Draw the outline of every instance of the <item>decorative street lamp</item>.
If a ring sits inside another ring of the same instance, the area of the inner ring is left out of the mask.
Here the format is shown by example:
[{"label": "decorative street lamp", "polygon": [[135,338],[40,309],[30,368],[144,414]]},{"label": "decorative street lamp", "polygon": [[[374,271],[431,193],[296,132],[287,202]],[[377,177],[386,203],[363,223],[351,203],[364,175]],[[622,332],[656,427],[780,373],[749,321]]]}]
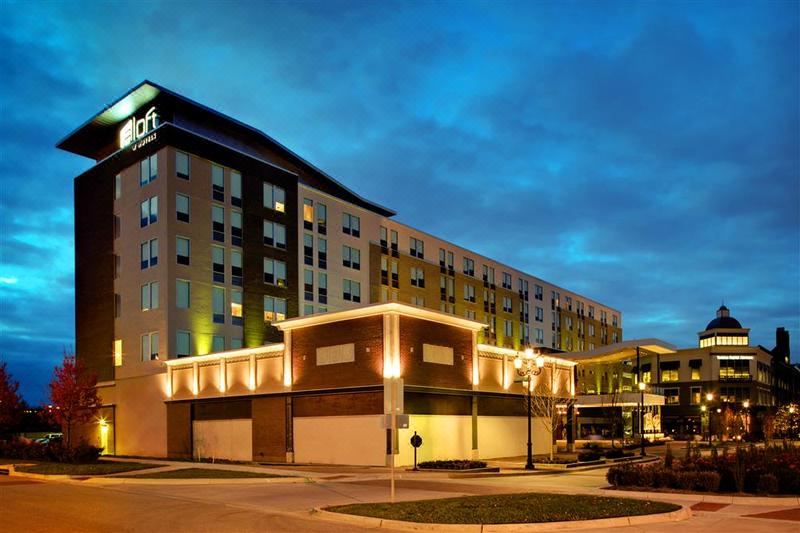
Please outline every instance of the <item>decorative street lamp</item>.
[{"label": "decorative street lamp", "polygon": [[523,378],[523,383],[527,380],[527,411],[528,409],[527,460],[525,469],[530,470],[534,469],[532,450],[532,435],[531,431],[532,419],[532,401],[531,396],[532,382],[532,378],[541,374],[545,363],[544,358],[541,354],[535,354],[531,348],[527,348],[524,352],[524,357],[517,356],[514,361],[514,366],[519,376]]},{"label": "decorative street lamp", "polygon": [[[703,434],[703,436],[706,436],[706,431],[708,431],[708,419],[707,406],[703,404],[700,406],[701,414],[701,431]],[[708,439],[710,445],[710,435]]]},{"label": "decorative street lamp", "polygon": [[749,400],[744,400],[742,405],[744,412],[744,429],[746,434],[749,434],[750,430],[750,414],[749,412],[750,404]]},{"label": "decorative street lamp", "polygon": [[646,388],[646,383],[639,381],[638,386],[640,392],[639,423],[641,447],[641,456],[645,457],[644,416],[643,410],[644,406],[644,392]]}]

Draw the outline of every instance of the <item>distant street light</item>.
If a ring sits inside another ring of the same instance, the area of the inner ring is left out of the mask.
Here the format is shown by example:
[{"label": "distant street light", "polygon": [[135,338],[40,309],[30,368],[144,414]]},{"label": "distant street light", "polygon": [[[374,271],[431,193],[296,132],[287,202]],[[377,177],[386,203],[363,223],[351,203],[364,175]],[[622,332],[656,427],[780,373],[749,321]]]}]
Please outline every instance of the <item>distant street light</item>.
[{"label": "distant street light", "polygon": [[644,423],[643,409],[644,405],[644,392],[646,388],[646,384],[642,381],[637,384],[640,391],[639,418],[640,418],[639,423],[640,434],[641,448],[641,456],[645,456],[644,427],[643,423]]}]

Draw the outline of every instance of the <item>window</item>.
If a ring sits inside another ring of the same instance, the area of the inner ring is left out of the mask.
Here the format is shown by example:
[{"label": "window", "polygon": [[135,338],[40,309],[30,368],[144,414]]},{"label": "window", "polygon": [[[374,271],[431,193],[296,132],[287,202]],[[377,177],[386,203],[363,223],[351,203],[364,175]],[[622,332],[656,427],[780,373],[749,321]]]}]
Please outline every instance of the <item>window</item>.
[{"label": "window", "polygon": [[158,218],[158,197],[154,196],[141,202],[141,208],[140,227],[145,227],[156,222]]},{"label": "window", "polygon": [[190,175],[190,164],[189,155],[183,152],[177,151],[176,154],[176,173],[178,177],[185,179],[189,179]]},{"label": "window", "polygon": [[318,202],[316,206],[317,231],[323,235],[327,233],[327,210],[326,205]]},{"label": "window", "polygon": [[539,344],[544,344],[544,330],[540,328],[536,328],[535,331],[536,335],[535,342]]},{"label": "window", "polygon": [[410,255],[413,257],[417,257],[423,260],[424,256],[424,242],[421,240],[410,236]]},{"label": "window", "polygon": [[225,283],[225,252],[224,248],[216,246],[211,246],[212,254],[212,278],[215,283]]},{"label": "window", "polygon": [[360,237],[360,218],[357,216],[351,215],[347,213],[343,213],[343,232],[354,237]]},{"label": "window", "polygon": [[679,369],[668,369],[666,370],[662,370],[661,375],[661,382],[675,382],[679,381]]},{"label": "window", "polygon": [[212,287],[212,305],[213,321],[214,323],[223,324],[225,323],[225,290],[223,287]]},{"label": "window", "polygon": [[212,340],[212,345],[211,352],[213,353],[220,352],[225,350],[225,337],[220,335],[213,335]]},{"label": "window", "polygon": [[503,297],[503,311],[509,313],[513,312],[512,301],[510,297]]},{"label": "window", "polygon": [[311,230],[313,231],[314,211],[313,200],[305,198],[303,208],[303,215],[304,229]]},{"label": "window", "polygon": [[118,174],[115,177],[115,199],[120,199],[121,195],[122,182],[121,181],[121,176],[122,175]]},{"label": "window", "polygon": [[749,367],[749,360],[743,359],[725,359],[719,358],[719,379],[738,380],[745,380],[751,378]]},{"label": "window", "polygon": [[224,208],[216,205],[212,205],[212,237],[214,241],[221,242],[225,242],[225,221]]},{"label": "window", "polygon": [[395,230],[390,230],[390,247],[393,253],[392,255],[397,258],[398,246],[398,232]]},{"label": "window", "polygon": [[618,327],[618,317],[615,313],[613,316],[612,314],[612,326],[614,327]]},{"label": "window", "polygon": [[399,269],[397,261],[391,261],[391,284],[393,288],[399,288]]},{"label": "window", "polygon": [[264,296],[264,321],[268,323],[272,322],[285,320],[287,311],[287,300],[282,298],[277,298],[270,296]]},{"label": "window", "polygon": [[231,250],[231,265],[232,285],[241,287],[243,284],[243,275],[242,256],[241,252],[236,250]]},{"label": "window", "polygon": [[595,336],[595,328],[594,324],[589,324],[588,327],[588,332],[589,336]]},{"label": "window", "polygon": [[482,270],[483,273],[482,278],[484,282],[494,285],[495,283],[495,271],[494,267],[490,267],[487,265],[483,265]]},{"label": "window", "polygon": [[318,238],[318,267],[321,269],[327,269],[327,240],[323,238]]},{"label": "window", "polygon": [[475,287],[471,285],[465,284],[464,287],[464,300],[467,301],[475,303]]},{"label": "window", "polygon": [[314,282],[313,271],[305,268],[304,273],[304,299],[307,301],[314,301]]},{"label": "window", "polygon": [[691,370],[690,376],[691,381],[698,381],[701,379],[701,375],[702,359],[693,359],[689,361],[690,372]]},{"label": "window", "polygon": [[176,253],[177,263],[183,265],[190,265],[190,240],[186,238],[180,237],[176,237]]},{"label": "window", "polygon": [[529,325],[521,322],[519,325],[520,338],[521,344],[526,345],[530,344],[530,330]]},{"label": "window", "polygon": [[286,249],[286,229],[284,225],[267,220],[263,220],[263,241],[265,245],[275,247],[281,249]]},{"label": "window", "polygon": [[423,307],[425,306],[425,302],[424,297],[420,296],[412,296],[411,300],[411,304],[416,306]]},{"label": "window", "polygon": [[236,171],[230,170],[231,188],[231,203],[233,206],[240,207],[242,206],[242,178],[240,173]]},{"label": "window", "polygon": [[141,286],[141,290],[140,309],[143,311],[147,311],[153,309],[158,309],[159,305],[159,282],[150,282]]},{"label": "window", "polygon": [[242,290],[233,289],[231,292],[231,301],[230,305],[231,309],[232,324],[235,326],[242,326],[243,324]]},{"label": "window", "polygon": [[323,304],[327,304],[327,273],[318,273],[318,285],[319,303]]},{"label": "window", "polygon": [[141,337],[141,360],[143,361],[158,360],[159,356],[159,336],[157,332],[143,334]]},{"label": "window", "polygon": [[360,302],[360,282],[344,279],[343,282],[343,299],[347,301]]},{"label": "window", "polygon": [[140,244],[140,262],[142,270],[158,265],[158,239],[151,239]]},{"label": "window", "polygon": [[313,305],[309,304],[305,304],[304,306],[303,315],[305,316],[314,314],[314,309]]},{"label": "window", "polygon": [[543,300],[543,287],[540,285],[535,285],[535,299],[540,301]]},{"label": "window", "polygon": [[504,336],[508,338],[513,337],[513,322],[509,320],[504,320]]},{"label": "window", "polygon": [[690,387],[690,400],[692,404],[696,405],[701,403],[702,396],[701,391],[701,387]]},{"label": "window", "polygon": [[242,226],[242,213],[239,211],[231,211],[231,218],[232,238],[231,243],[235,246],[242,246],[243,233]]},{"label": "window", "polygon": [[346,245],[343,245],[343,266],[351,268],[358,270],[360,269],[360,250],[350,247]]},{"label": "window", "polygon": [[463,260],[463,273],[467,275],[475,277],[474,276],[474,260],[466,257]]},{"label": "window", "polygon": [[679,394],[679,389],[675,388],[664,389],[665,404],[670,405],[675,405],[680,403]]},{"label": "window", "polygon": [[512,289],[512,277],[509,273],[503,272],[502,275],[502,287],[506,289]]},{"label": "window", "polygon": [[539,322],[543,322],[543,308],[537,306],[535,310],[535,321]]},{"label": "window", "polygon": [[424,269],[416,267],[411,267],[410,272],[410,280],[412,286],[420,288],[425,288],[424,273]]},{"label": "window", "polygon": [[157,178],[157,154],[154,154],[140,162],[140,186],[143,186],[153,181]]},{"label": "window", "polygon": [[265,182],[263,186],[263,206],[281,213],[285,212],[285,204],[286,202],[284,189],[270,183]]},{"label": "window", "polygon": [[312,234],[308,233],[304,233],[303,237],[304,263],[306,265],[313,266],[313,244],[314,238]]},{"label": "window", "polygon": [[176,193],[176,206],[177,220],[184,222],[190,222],[190,197],[179,193]]},{"label": "window", "polygon": [[264,258],[264,282],[270,284],[276,285],[280,287],[286,287],[286,266],[285,262],[269,258]]},{"label": "window", "polygon": [[468,309],[466,310],[465,311],[465,318],[472,320],[475,320],[476,318],[476,313],[474,310],[470,310]]},{"label": "window", "polygon": [[230,346],[232,350],[240,349],[243,348],[243,342],[242,338],[234,337],[232,337]]},{"label": "window", "polygon": [[221,166],[214,164],[211,165],[212,173],[212,196],[213,200],[224,202],[225,198],[224,189],[224,170]]},{"label": "window", "polygon": [[190,281],[184,280],[176,280],[176,308],[186,309],[190,308],[191,294],[191,286]]},{"label": "window", "polygon": [[646,363],[641,365],[641,381],[644,383],[650,383],[652,380],[651,363]]},{"label": "window", "polygon": [[191,344],[191,337],[190,332],[186,331],[176,331],[176,353],[178,357],[182,357],[189,356],[191,352],[190,348]]}]

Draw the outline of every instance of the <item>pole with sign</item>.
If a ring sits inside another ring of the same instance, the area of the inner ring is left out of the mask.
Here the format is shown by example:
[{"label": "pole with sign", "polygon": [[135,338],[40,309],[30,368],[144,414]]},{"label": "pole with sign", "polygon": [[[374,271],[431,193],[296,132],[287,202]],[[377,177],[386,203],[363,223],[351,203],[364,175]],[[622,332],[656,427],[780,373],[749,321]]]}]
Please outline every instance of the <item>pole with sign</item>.
[{"label": "pole with sign", "polygon": [[422,438],[418,435],[416,430],[410,440],[410,443],[414,449],[414,464],[413,471],[418,471],[417,462],[417,450],[422,444]]}]

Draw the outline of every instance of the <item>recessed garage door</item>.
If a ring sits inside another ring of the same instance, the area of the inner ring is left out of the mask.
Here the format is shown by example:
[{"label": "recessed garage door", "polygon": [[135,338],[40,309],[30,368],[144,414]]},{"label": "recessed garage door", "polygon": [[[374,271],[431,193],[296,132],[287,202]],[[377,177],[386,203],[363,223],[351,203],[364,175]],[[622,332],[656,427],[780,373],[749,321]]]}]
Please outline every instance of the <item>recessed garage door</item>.
[{"label": "recessed garage door", "polygon": [[195,458],[202,458],[223,459],[241,461],[253,461],[252,446],[252,419],[204,420],[193,420],[193,453]]}]

